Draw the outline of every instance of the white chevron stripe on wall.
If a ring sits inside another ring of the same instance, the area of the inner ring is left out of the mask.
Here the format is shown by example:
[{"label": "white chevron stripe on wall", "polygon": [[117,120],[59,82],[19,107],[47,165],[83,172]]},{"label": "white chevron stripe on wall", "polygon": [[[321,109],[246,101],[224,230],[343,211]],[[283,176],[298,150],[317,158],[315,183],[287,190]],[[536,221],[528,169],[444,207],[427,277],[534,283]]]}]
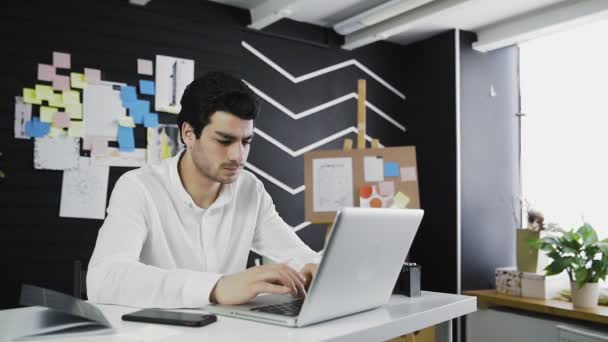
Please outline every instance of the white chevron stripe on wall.
[{"label": "white chevron stripe on wall", "polygon": [[[358,99],[358,95],[353,92],[311,108],[296,114],[268,95],[256,87],[244,80],[243,80],[256,94],[293,119],[297,120],[319,112],[323,110],[349,100],[354,99],[354,100]],[[366,107],[370,108],[374,112],[401,130],[405,132],[406,128],[401,124],[384,112],[370,102],[366,100]]]},{"label": "white chevron stripe on wall", "polygon": [[312,72],[298,77],[293,76],[288,72],[256,49],[244,41],[242,41],[241,45],[250,52],[294,83],[299,83],[306,80],[350,66],[355,66],[367,74],[399,97],[405,99],[405,95],[362,64],[356,60],[352,59],[324,68]]}]

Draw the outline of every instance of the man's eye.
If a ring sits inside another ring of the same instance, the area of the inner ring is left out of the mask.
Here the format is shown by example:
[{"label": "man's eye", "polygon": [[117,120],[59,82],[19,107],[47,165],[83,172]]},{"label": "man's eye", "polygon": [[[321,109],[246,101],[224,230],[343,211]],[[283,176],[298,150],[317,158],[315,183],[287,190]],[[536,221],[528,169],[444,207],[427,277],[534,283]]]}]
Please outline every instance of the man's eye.
[{"label": "man's eye", "polygon": [[251,144],[251,140],[246,140],[248,141],[243,141],[243,145],[247,145]]},{"label": "man's eye", "polygon": [[229,140],[218,140],[219,143],[223,145],[229,145],[233,142]]}]

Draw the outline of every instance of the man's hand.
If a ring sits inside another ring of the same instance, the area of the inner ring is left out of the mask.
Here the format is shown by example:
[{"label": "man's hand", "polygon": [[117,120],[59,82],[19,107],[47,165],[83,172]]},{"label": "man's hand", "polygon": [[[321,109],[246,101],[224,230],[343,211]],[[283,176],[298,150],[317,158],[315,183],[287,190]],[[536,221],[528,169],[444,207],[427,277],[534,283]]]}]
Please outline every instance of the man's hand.
[{"label": "man's hand", "polygon": [[300,271],[300,273],[305,279],[305,287],[308,291],[308,289],[312,280],[316,274],[318,269],[318,264],[311,263],[307,263]]},{"label": "man's hand", "polygon": [[[210,295],[210,302],[215,303],[233,305],[246,303],[254,298],[261,293],[285,294],[290,293],[294,296],[299,297],[303,297],[306,291],[305,288],[307,282],[305,276],[297,272],[285,264],[271,264],[253,267],[241,272],[229,275],[223,276],[216,284]],[[302,271],[308,266],[313,264],[309,264],[304,267]]]}]

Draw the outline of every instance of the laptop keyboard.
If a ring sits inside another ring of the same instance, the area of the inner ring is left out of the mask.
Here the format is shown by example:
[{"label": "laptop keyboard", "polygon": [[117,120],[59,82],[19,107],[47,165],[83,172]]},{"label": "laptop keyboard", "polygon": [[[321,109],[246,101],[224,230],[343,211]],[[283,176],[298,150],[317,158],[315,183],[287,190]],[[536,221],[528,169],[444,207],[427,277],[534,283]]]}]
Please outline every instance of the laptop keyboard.
[{"label": "laptop keyboard", "polygon": [[249,310],[255,311],[275,314],[294,317],[298,315],[302,306],[304,300],[302,299],[284,303],[256,307]]}]

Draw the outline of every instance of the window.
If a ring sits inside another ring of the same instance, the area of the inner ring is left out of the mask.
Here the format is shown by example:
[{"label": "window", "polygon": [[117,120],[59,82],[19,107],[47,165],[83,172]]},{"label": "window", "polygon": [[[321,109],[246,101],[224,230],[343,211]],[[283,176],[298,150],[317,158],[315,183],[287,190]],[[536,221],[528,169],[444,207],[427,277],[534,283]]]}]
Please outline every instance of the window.
[{"label": "window", "polygon": [[521,120],[522,180],[523,197],[532,203],[534,207],[544,213],[545,222],[554,222],[567,229],[578,227],[585,221],[593,225],[601,239],[608,237],[608,43],[608,21],[602,21],[531,41],[520,45],[520,72],[522,111],[525,115]]}]

